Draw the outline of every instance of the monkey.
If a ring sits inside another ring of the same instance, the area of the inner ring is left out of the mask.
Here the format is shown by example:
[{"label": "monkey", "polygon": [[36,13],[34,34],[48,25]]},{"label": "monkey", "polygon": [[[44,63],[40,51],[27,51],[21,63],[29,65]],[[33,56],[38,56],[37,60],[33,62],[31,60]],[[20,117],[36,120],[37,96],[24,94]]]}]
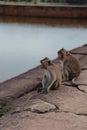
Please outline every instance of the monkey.
[{"label": "monkey", "polygon": [[64,81],[67,80],[72,80],[73,85],[84,85],[82,84],[77,84],[76,81],[80,74],[81,70],[81,68],[79,60],[72,54],[68,51],[63,48],[57,52],[58,56],[59,61],[60,59],[62,70],[62,76]]},{"label": "monkey", "polygon": [[62,77],[61,70],[58,65],[57,65],[51,61],[48,57],[46,57],[40,61],[41,65],[41,68],[44,69],[44,74],[42,80],[42,88],[41,93],[48,93],[51,88],[57,89],[57,88],[61,86]]}]

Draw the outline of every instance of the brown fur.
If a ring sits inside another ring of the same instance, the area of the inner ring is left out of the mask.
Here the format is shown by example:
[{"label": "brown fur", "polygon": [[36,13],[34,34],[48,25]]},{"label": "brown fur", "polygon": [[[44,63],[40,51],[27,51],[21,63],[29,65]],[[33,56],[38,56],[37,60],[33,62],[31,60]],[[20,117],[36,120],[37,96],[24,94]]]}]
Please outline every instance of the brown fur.
[{"label": "brown fur", "polygon": [[61,62],[62,63],[62,67],[63,79],[66,80],[72,80],[74,78],[78,78],[78,77],[80,74],[81,70],[79,60],[73,55],[68,51],[63,48],[62,49],[58,51],[58,58]]},{"label": "brown fur", "polygon": [[44,75],[42,81],[42,91],[40,92],[45,93],[50,91],[48,90],[52,89],[50,88],[55,89],[57,88],[62,85],[61,84],[62,77],[60,68],[48,58],[47,57],[45,58],[40,61],[43,69],[44,69]]}]

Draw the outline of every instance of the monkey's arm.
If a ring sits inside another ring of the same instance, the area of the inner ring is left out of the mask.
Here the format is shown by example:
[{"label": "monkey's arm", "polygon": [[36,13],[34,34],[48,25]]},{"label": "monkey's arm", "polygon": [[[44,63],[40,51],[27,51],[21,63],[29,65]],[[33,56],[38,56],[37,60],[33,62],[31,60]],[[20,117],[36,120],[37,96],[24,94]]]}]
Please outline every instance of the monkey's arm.
[{"label": "monkey's arm", "polygon": [[45,74],[42,80],[42,84],[43,90],[47,84],[47,76]]},{"label": "monkey's arm", "polygon": [[44,90],[46,89],[49,84],[49,83],[51,79],[51,78],[50,74],[48,70],[46,70],[45,69],[44,74],[42,81],[42,86]]}]

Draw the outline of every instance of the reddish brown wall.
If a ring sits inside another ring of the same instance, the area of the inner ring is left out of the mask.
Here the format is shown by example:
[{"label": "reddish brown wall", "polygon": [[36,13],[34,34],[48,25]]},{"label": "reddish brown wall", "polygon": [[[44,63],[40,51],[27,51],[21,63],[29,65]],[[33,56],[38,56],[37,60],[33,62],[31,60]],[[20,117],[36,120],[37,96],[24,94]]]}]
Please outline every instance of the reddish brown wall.
[{"label": "reddish brown wall", "polygon": [[87,18],[87,7],[68,7],[70,6],[64,7],[60,7],[44,6],[26,6],[10,5],[0,5],[0,15],[15,16],[25,16],[40,17],[56,17],[54,18],[60,17],[71,18],[69,17],[74,18]]}]

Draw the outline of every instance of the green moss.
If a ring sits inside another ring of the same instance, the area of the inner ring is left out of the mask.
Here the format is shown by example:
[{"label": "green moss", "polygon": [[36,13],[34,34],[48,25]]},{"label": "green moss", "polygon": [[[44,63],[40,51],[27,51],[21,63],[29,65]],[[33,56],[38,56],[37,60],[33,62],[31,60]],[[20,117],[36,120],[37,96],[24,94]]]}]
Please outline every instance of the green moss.
[{"label": "green moss", "polygon": [[2,116],[8,112],[8,108],[5,106],[0,106],[0,118]]}]

